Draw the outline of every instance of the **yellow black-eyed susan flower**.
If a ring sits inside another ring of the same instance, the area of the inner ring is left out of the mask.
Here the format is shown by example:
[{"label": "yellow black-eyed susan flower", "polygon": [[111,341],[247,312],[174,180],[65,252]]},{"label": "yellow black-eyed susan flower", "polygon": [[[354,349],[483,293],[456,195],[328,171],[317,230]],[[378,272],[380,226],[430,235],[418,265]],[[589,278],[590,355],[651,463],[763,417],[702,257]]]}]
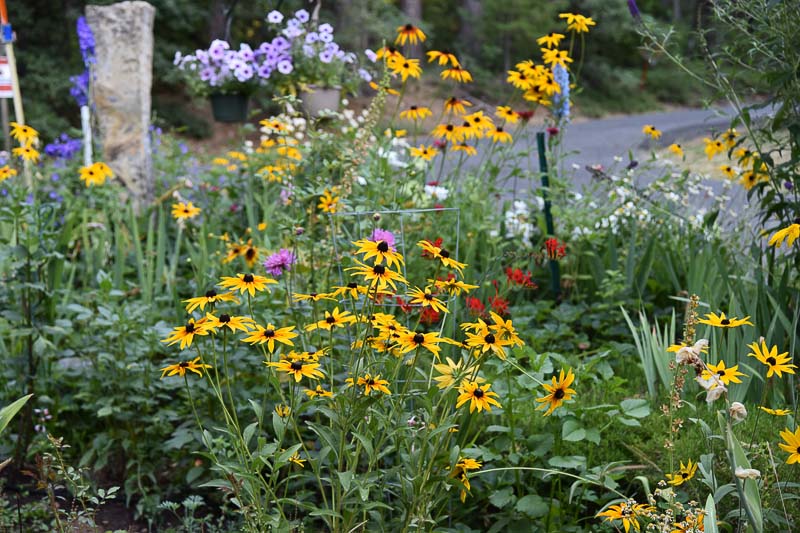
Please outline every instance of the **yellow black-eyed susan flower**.
[{"label": "yellow black-eyed susan flower", "polygon": [[779,230],[769,239],[768,243],[770,246],[781,247],[785,241],[788,247],[791,247],[798,238],[800,238],[800,223],[794,223],[784,228]]},{"label": "yellow black-eyed susan flower", "polygon": [[328,293],[319,293],[313,292],[308,294],[300,293],[293,293],[293,300],[297,302],[302,301],[308,301],[315,302],[323,300],[333,300],[332,295]]},{"label": "yellow black-eyed susan flower", "polygon": [[565,35],[558,33],[553,32],[538,38],[536,41],[538,45],[543,46],[549,48],[557,48],[561,40],[564,39]]},{"label": "yellow black-eyed susan flower", "polygon": [[422,120],[427,117],[432,115],[432,111],[427,107],[423,106],[411,105],[408,109],[404,110],[399,113],[400,118],[411,120]]},{"label": "yellow black-eyed susan flower", "polygon": [[660,139],[662,132],[652,125],[647,124],[642,127],[642,133],[656,140]]},{"label": "yellow black-eyed susan flower", "polygon": [[596,515],[598,517],[605,517],[605,521],[621,521],[623,525],[625,532],[628,533],[631,527],[637,532],[642,530],[638,519],[656,510],[655,508],[647,504],[639,504],[632,500],[626,502],[622,502],[614,505],[610,505],[606,511],[601,512]]},{"label": "yellow black-eyed susan flower", "polygon": [[426,161],[430,161],[438,154],[438,150],[432,146],[421,145],[418,147],[410,147],[409,150],[411,156],[417,158],[422,159]]},{"label": "yellow black-eyed susan flower", "polygon": [[165,339],[161,340],[169,345],[171,345],[180,342],[180,348],[181,350],[191,346],[193,340],[195,335],[203,336],[208,335],[208,332],[202,328],[203,319],[196,322],[194,319],[189,319],[185,325],[173,328],[173,332]]},{"label": "yellow black-eyed susan flower", "polygon": [[714,159],[712,158],[718,154],[726,151],[725,145],[719,139],[713,140],[709,138],[703,138],[705,145],[704,150],[709,160]]},{"label": "yellow black-eyed susan flower", "polygon": [[444,109],[445,113],[458,115],[462,115],[466,113],[466,107],[471,107],[472,103],[467,100],[455,97],[450,97],[445,100],[444,105]]},{"label": "yellow black-eyed susan flower", "polygon": [[747,376],[743,373],[738,371],[739,365],[734,365],[730,368],[726,368],[725,361],[719,361],[717,365],[711,364],[707,364],[707,369],[703,371],[701,377],[704,379],[710,379],[712,374],[716,374],[717,378],[721,380],[723,384],[728,385],[731,383],[742,383],[738,376]]},{"label": "yellow black-eyed susan flower", "polygon": [[493,333],[482,319],[478,319],[479,326],[476,333],[466,332],[467,339],[465,344],[471,349],[477,349],[477,356],[483,355],[489,350],[503,360],[507,359],[505,347],[511,345],[511,341],[504,339],[501,335]]},{"label": "yellow black-eyed susan flower", "polygon": [[12,177],[17,175],[17,171],[7,165],[3,165],[5,166],[0,167],[0,183]]},{"label": "yellow black-eyed susan flower", "polygon": [[753,325],[749,320],[750,316],[740,319],[733,317],[726,317],[725,313],[722,311],[718,317],[714,312],[706,314],[706,318],[698,320],[698,323],[724,328],[732,328],[744,325]]},{"label": "yellow black-eyed susan flower", "polygon": [[474,80],[470,72],[460,66],[453,66],[443,70],[440,74],[442,79],[446,80],[450,79],[459,83],[468,83]]},{"label": "yellow black-eyed susan flower", "polygon": [[337,212],[339,206],[340,196],[333,196],[333,191],[326,189],[323,193],[320,198],[319,204],[316,206],[323,212],[333,214]]},{"label": "yellow black-eyed susan flower", "polygon": [[409,77],[416,78],[420,78],[422,71],[418,59],[404,58],[400,59],[396,58],[389,58],[387,61],[387,66],[392,73],[400,76],[404,83]]},{"label": "yellow black-eyed susan flower", "polygon": [[215,333],[218,328],[227,328],[234,332],[238,330],[247,333],[254,327],[254,320],[246,316],[232,316],[226,313],[221,313],[218,317],[211,313],[207,313],[202,328],[210,332]]},{"label": "yellow black-eyed susan flower", "polygon": [[432,62],[437,61],[440,66],[444,66],[448,64],[448,63],[455,67],[460,66],[460,64],[455,55],[451,53],[442,51],[428,51],[427,54],[428,58],[428,62]]},{"label": "yellow black-eyed susan flower", "polygon": [[40,153],[35,149],[29,146],[20,146],[22,147],[12,148],[12,156],[18,157],[25,161],[31,162],[35,164],[39,161],[40,157]]},{"label": "yellow black-eyed susan flower", "polygon": [[442,341],[436,332],[423,333],[411,331],[401,335],[398,340],[401,347],[400,353],[407,353],[419,348],[424,348],[431,352],[438,358],[441,348],[437,345]]},{"label": "yellow black-eyed susan flower", "polygon": [[363,260],[366,261],[375,258],[375,263],[384,263],[389,267],[395,266],[399,267],[405,262],[401,254],[395,250],[393,246],[385,240],[379,239],[362,239],[351,243],[357,247],[356,254],[363,254]]},{"label": "yellow black-eyed susan flower", "polygon": [[436,246],[432,243],[426,240],[422,240],[416,244],[423,249],[432,259],[439,259],[445,267],[454,269],[463,275],[463,270],[467,265],[464,263],[459,262],[451,258],[450,252],[444,248]]},{"label": "yellow black-eyed susan flower", "polygon": [[430,307],[437,311],[445,313],[449,312],[445,303],[435,297],[428,287],[422,289],[415,287],[409,291],[408,295],[411,299],[408,303],[421,305],[423,307]]},{"label": "yellow black-eyed susan flower", "polygon": [[276,280],[262,276],[250,273],[244,274],[239,273],[234,277],[222,276],[222,281],[218,284],[222,287],[228,288],[234,291],[238,289],[241,293],[248,292],[252,298],[256,291],[269,290],[267,284],[278,284]]},{"label": "yellow black-eyed susan flower", "polygon": [[38,138],[38,132],[32,127],[12,121],[10,122],[11,130],[10,135],[24,147],[32,145]]},{"label": "yellow black-eyed susan flower", "polygon": [[569,52],[565,50],[549,49],[541,49],[543,62],[551,67],[555,67],[557,65],[561,65],[565,70],[569,70],[569,63],[573,63],[573,59],[569,56]]},{"label": "yellow black-eyed susan flower", "polygon": [[508,123],[512,124],[516,124],[519,119],[519,114],[515,111],[512,110],[510,106],[497,106],[495,116],[503,120]]},{"label": "yellow black-eyed susan flower", "polygon": [[441,280],[437,279],[437,280],[428,279],[428,282],[433,284],[436,289],[441,292],[445,292],[452,296],[457,296],[463,292],[468,294],[470,291],[478,288],[478,286],[465,283],[465,282],[458,280],[454,277],[448,277],[447,279]]},{"label": "yellow black-eyed susan flower", "polygon": [[266,344],[270,353],[274,352],[276,341],[285,345],[294,346],[292,339],[299,335],[293,331],[296,327],[292,326],[277,328],[269,323],[266,328],[255,323],[254,330],[249,332],[249,337],[242,339],[242,342],[247,342],[252,345],[259,344]]},{"label": "yellow black-eyed susan flower", "polygon": [[200,214],[201,208],[194,206],[190,200],[189,202],[180,202],[172,204],[172,216],[177,220],[185,219],[189,219],[194,217]]},{"label": "yellow black-eyed susan flower", "polygon": [[214,305],[218,302],[229,302],[238,303],[238,301],[233,293],[228,292],[218,293],[213,289],[209,289],[203,296],[190,298],[182,301],[188,304],[186,308],[187,312],[191,313],[199,307],[201,311],[205,310],[206,305]]},{"label": "yellow black-eyed susan flower", "polygon": [[409,23],[397,28],[397,32],[398,34],[395,41],[395,44],[404,45],[408,42],[413,45],[417,44],[425,41],[426,37],[423,31],[419,28]]},{"label": "yellow black-eyed susan flower", "polygon": [[276,368],[278,371],[285,372],[294,378],[296,382],[300,382],[304,376],[312,379],[324,378],[324,374],[319,370],[320,364],[303,361],[283,359],[277,362],[264,361],[266,365]]},{"label": "yellow black-eyed susan flower", "polygon": [[793,432],[787,428],[779,433],[785,443],[779,443],[780,448],[789,454],[787,460],[787,464],[800,463],[800,426]]},{"label": "yellow black-eyed susan flower", "polygon": [[490,131],[488,135],[491,139],[493,143],[509,143],[512,141],[512,137],[509,133],[504,130],[502,126],[497,126],[495,129]]},{"label": "yellow black-eyed susan flower", "polygon": [[387,395],[391,395],[391,391],[388,387],[389,383],[388,381],[380,378],[380,374],[373,376],[368,373],[363,376],[359,376],[356,383],[359,386],[364,387],[364,395],[370,395],[373,390]]},{"label": "yellow black-eyed susan flower", "polygon": [[317,322],[305,326],[305,331],[313,331],[319,329],[330,331],[334,328],[342,328],[357,321],[356,317],[347,311],[339,311],[338,306],[336,306],[333,312],[326,311],[323,319]]},{"label": "yellow black-eyed susan flower", "polygon": [[725,164],[719,167],[722,173],[729,179],[733,179],[736,177],[737,173],[736,169],[730,165]]},{"label": "yellow black-eyed susan flower", "polygon": [[306,389],[304,392],[308,397],[313,399],[316,398],[328,398],[333,397],[333,393],[324,389],[321,385],[317,385],[315,389]]},{"label": "yellow black-eyed susan flower", "polygon": [[184,377],[187,371],[192,372],[202,377],[205,369],[213,367],[207,364],[199,363],[201,358],[197,357],[191,361],[184,361],[162,368],[162,374],[161,378],[177,375],[181,377]]},{"label": "yellow black-eyed susan flower", "polygon": [[672,143],[668,148],[669,151],[682,158],[684,157],[684,151],[681,145],[677,143]]},{"label": "yellow black-eyed susan flower", "polygon": [[679,472],[672,474],[666,474],[667,482],[673,486],[679,486],[693,478],[698,468],[698,463],[693,463],[690,458],[685,466],[682,461],[680,464]]},{"label": "yellow black-eyed susan flower", "polygon": [[397,289],[396,283],[406,283],[405,279],[400,273],[393,270],[384,265],[379,264],[375,264],[371,266],[367,265],[356,260],[357,266],[347,268],[348,271],[353,271],[353,276],[362,276],[365,280],[370,282],[370,287],[377,287],[378,290],[382,290],[389,286],[396,291]]},{"label": "yellow black-eyed susan flower", "polygon": [[477,409],[479,412],[483,410],[491,411],[491,406],[502,407],[498,400],[494,399],[498,396],[495,392],[489,390],[492,385],[488,383],[481,385],[476,381],[463,380],[459,388],[459,394],[456,404],[456,408],[459,408],[466,403],[470,403],[469,411],[472,413]]},{"label": "yellow black-eyed susan flower", "polygon": [[566,19],[567,25],[567,29],[576,33],[587,33],[589,30],[589,26],[593,26],[597,24],[592,18],[583,16],[584,15],[569,13],[560,13],[559,18]]},{"label": "yellow black-eyed susan flower", "polygon": [[752,350],[747,356],[756,357],[759,361],[768,367],[767,378],[772,377],[775,373],[781,379],[782,373],[795,374],[795,369],[797,366],[791,363],[792,358],[786,352],[779,354],[777,346],[773,346],[769,349],[762,337],[760,347],[757,341],[747,346]]},{"label": "yellow black-eyed susan flower", "polygon": [[793,412],[788,409],[773,409],[762,406],[758,406],[761,410],[769,414],[776,416],[787,416]]},{"label": "yellow black-eyed susan flower", "polygon": [[554,376],[551,379],[551,384],[544,383],[542,386],[549,394],[541,398],[537,398],[536,401],[541,403],[536,410],[547,407],[547,411],[543,415],[548,416],[565,402],[570,400],[573,396],[577,394],[575,390],[570,387],[574,381],[575,377],[570,367],[566,373],[561,369],[558,379]]}]

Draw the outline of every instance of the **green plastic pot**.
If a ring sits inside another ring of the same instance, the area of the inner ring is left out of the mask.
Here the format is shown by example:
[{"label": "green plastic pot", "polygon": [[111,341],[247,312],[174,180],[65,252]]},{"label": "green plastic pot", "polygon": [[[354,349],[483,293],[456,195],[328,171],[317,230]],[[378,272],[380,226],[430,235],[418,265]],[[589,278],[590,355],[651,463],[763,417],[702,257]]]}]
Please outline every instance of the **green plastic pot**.
[{"label": "green plastic pot", "polygon": [[212,94],[210,97],[213,115],[215,121],[229,123],[245,122],[248,117],[249,95],[241,94]]}]

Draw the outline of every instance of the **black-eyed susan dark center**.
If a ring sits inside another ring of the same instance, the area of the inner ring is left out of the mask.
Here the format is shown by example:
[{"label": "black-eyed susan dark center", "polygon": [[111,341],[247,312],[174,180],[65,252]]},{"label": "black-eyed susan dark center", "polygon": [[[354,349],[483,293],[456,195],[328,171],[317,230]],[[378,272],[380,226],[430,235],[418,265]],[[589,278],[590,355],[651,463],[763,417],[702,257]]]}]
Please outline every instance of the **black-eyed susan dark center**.
[{"label": "black-eyed susan dark center", "polygon": [[496,337],[491,332],[484,337],[484,341],[488,344],[494,344],[496,340]]},{"label": "black-eyed susan dark center", "polygon": [[479,399],[483,397],[484,396],[484,392],[482,389],[478,388],[477,387],[475,391],[473,391],[473,395],[474,397]]},{"label": "black-eyed susan dark center", "polygon": [[730,320],[726,318],[726,319],[721,320],[721,325],[728,326],[726,325],[730,325]]},{"label": "black-eyed susan dark center", "polygon": [[302,370],[303,366],[303,363],[298,361],[294,361],[290,364],[290,368],[294,371],[298,371]]},{"label": "black-eyed susan dark center", "polygon": [[193,333],[195,330],[195,326],[194,324],[190,322],[191,323],[187,323],[185,327],[185,332],[188,333]]},{"label": "black-eyed susan dark center", "polygon": [[335,317],[331,316],[329,316],[324,320],[329,324],[334,324],[336,321]]},{"label": "black-eyed susan dark center", "polygon": [[553,393],[553,397],[558,400],[563,399],[565,395],[565,391],[562,389],[558,389]]},{"label": "black-eyed susan dark center", "polygon": [[387,242],[385,241],[379,241],[377,245],[377,250],[382,253],[385,253],[389,251],[389,246]]},{"label": "black-eyed susan dark center", "polygon": [[246,250],[245,255],[245,257],[247,261],[253,260],[256,255],[257,252],[255,248],[250,247]]},{"label": "black-eyed susan dark center", "polygon": [[413,338],[413,342],[416,344],[420,344],[424,343],[425,338],[423,334],[419,333],[416,333]]},{"label": "black-eyed susan dark center", "polygon": [[440,256],[444,258],[449,258],[450,256],[450,255],[449,251],[445,249],[441,249],[439,253]]},{"label": "black-eyed susan dark center", "polygon": [[777,364],[777,362],[775,358],[770,356],[766,360],[766,362],[773,366]]},{"label": "black-eyed susan dark center", "polygon": [[275,331],[272,329],[267,329],[263,331],[263,336],[267,338],[271,338],[275,337]]},{"label": "black-eyed susan dark center", "polygon": [[219,322],[224,324],[230,322],[231,318],[229,314],[221,314],[219,318]]},{"label": "black-eyed susan dark center", "polygon": [[205,293],[205,297],[209,299],[212,299],[216,297],[217,295],[216,291],[212,289],[213,290],[209,290]]},{"label": "black-eyed susan dark center", "polygon": [[373,268],[373,273],[380,276],[385,274],[386,270],[384,266],[382,265],[374,265]]},{"label": "black-eyed susan dark center", "polygon": [[252,283],[254,280],[254,278],[252,274],[245,274],[243,277],[243,281],[246,283]]},{"label": "black-eyed susan dark center", "polygon": [[351,282],[346,286],[350,289],[356,289],[358,286],[359,285],[355,282]]}]

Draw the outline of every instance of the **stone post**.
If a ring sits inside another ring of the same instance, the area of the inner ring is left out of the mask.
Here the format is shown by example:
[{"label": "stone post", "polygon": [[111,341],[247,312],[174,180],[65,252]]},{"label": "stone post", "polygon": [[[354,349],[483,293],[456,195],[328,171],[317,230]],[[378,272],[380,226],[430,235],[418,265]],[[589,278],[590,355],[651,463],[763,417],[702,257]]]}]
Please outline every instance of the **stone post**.
[{"label": "stone post", "polygon": [[103,162],[107,163],[127,189],[127,196],[139,210],[153,200],[154,188],[150,134],[152,70],[154,38],[153,33],[155,8],[145,1],[126,1],[106,6],[90,5],[86,7],[86,17],[95,37],[96,63],[92,66],[91,95],[97,120]]}]

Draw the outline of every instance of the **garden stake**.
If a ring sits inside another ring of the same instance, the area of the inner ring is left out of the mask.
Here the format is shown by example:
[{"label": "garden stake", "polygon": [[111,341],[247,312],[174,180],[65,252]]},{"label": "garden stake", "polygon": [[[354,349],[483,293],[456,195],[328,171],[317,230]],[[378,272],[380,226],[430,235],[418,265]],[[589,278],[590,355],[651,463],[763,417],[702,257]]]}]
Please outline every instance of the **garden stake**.
[{"label": "garden stake", "polygon": [[[555,237],[553,219],[551,211],[551,203],[548,197],[549,181],[548,171],[545,147],[545,136],[544,132],[537,132],[536,136],[542,187],[543,187],[544,210],[547,234],[551,236]],[[558,261],[549,259],[549,263],[551,276],[551,288],[557,299],[560,297],[560,270]]]}]

